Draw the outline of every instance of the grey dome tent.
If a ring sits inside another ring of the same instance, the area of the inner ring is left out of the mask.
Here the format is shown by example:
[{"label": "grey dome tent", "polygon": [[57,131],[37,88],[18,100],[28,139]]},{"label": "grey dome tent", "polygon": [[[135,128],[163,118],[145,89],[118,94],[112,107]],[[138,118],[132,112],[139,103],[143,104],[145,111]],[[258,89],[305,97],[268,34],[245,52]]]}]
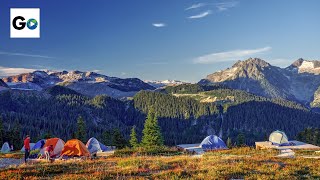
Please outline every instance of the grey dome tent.
[{"label": "grey dome tent", "polygon": [[110,148],[109,148],[103,144],[99,142],[96,138],[93,137],[89,139],[86,145],[86,146],[91,154],[97,153],[98,152],[102,152],[110,150]]},{"label": "grey dome tent", "polygon": [[206,151],[211,150],[228,149],[226,145],[222,139],[215,135],[209,135],[211,136],[207,136],[201,143],[200,146],[202,149]]},{"label": "grey dome tent", "polygon": [[269,137],[269,141],[274,144],[279,145],[288,145],[289,143],[288,139],[285,133],[281,131],[277,130],[277,131],[272,132]]},{"label": "grey dome tent", "polygon": [[10,148],[8,142],[6,142],[2,145],[1,152],[2,153],[6,153],[10,152]]}]

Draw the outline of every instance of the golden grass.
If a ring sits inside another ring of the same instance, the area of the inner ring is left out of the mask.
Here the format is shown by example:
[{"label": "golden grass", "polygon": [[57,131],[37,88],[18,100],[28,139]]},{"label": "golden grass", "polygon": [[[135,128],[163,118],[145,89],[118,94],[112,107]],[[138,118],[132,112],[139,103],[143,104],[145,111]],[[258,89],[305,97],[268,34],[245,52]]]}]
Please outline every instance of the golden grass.
[{"label": "golden grass", "polygon": [[8,158],[19,159],[23,157],[25,155],[21,152],[19,151],[15,151],[17,152],[5,153],[6,154],[0,153],[0,158]]},{"label": "golden grass", "polygon": [[277,153],[273,151],[259,151],[249,148],[237,148],[231,150],[219,151],[208,153],[201,157],[190,156],[182,155],[169,157],[153,156],[127,157],[123,158],[119,157],[112,157],[104,159],[81,161],[70,161],[29,165],[22,165],[16,168],[11,168],[0,171],[0,179],[69,179],[229,179],[234,178],[257,179],[320,179],[320,159],[305,159],[300,157],[292,159],[277,158],[273,156]]}]

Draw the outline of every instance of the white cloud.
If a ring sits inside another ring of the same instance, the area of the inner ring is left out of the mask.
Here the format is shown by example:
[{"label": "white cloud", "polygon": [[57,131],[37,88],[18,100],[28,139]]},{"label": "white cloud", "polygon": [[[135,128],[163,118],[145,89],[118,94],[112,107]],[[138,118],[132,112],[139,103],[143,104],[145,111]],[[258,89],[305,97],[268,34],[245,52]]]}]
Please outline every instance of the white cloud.
[{"label": "white cloud", "polygon": [[203,18],[211,14],[213,12],[210,10],[203,12],[199,14],[188,17],[190,19],[196,19]]},{"label": "white cloud", "polygon": [[31,54],[19,53],[8,52],[0,51],[0,55],[16,56],[28,57],[39,58],[51,59],[55,57],[46,56],[42,55]]},{"label": "white cloud", "polygon": [[229,2],[218,3],[217,2],[216,7],[218,10],[218,11],[222,12],[220,11],[225,11],[236,6],[238,3],[239,2],[233,1]]},{"label": "white cloud", "polygon": [[100,70],[94,69],[96,70],[92,70],[92,72],[98,73],[102,71]]},{"label": "white cloud", "polygon": [[187,10],[196,9],[207,5],[204,3],[196,3],[198,4],[194,4],[189,7],[184,10]]},{"label": "white cloud", "polygon": [[222,52],[214,53],[198,57],[194,59],[194,63],[197,64],[210,64],[220,62],[232,61],[237,60],[259,54],[270,51],[272,48],[267,46],[267,47],[257,49],[241,50],[237,50]]},{"label": "white cloud", "polygon": [[36,69],[22,68],[13,68],[0,66],[0,76],[3,77],[9,76],[16,75],[24,73],[28,73],[31,72],[36,71]]},{"label": "white cloud", "polygon": [[152,24],[153,26],[158,28],[168,26],[164,23],[154,23]]}]

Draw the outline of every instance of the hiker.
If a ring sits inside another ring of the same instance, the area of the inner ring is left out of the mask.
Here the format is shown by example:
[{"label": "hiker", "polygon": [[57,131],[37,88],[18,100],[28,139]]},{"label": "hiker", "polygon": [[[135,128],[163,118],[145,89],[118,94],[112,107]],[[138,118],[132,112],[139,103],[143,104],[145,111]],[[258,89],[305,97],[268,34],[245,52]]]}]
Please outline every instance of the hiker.
[{"label": "hiker", "polygon": [[13,145],[11,145],[10,150],[13,151],[14,151]]},{"label": "hiker", "polygon": [[26,135],[26,138],[24,140],[24,145],[25,151],[24,162],[27,163],[27,159],[29,158],[30,152],[30,136],[28,135]]},{"label": "hiker", "polygon": [[45,149],[45,153],[46,159],[48,161],[50,161],[51,157],[51,155],[53,152],[53,145],[49,145],[51,146],[47,146]]}]

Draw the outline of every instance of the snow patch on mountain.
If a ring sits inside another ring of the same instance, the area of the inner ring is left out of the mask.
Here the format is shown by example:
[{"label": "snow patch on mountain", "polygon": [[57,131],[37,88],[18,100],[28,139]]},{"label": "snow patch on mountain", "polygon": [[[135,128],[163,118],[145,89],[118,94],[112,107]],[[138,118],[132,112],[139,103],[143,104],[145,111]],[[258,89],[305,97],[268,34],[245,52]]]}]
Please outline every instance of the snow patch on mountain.
[{"label": "snow patch on mountain", "polygon": [[146,80],[143,82],[147,83],[152,86],[156,88],[161,88],[167,86],[174,86],[183,84],[187,84],[187,82],[185,82],[177,80],[161,80],[163,81],[155,80]]}]

